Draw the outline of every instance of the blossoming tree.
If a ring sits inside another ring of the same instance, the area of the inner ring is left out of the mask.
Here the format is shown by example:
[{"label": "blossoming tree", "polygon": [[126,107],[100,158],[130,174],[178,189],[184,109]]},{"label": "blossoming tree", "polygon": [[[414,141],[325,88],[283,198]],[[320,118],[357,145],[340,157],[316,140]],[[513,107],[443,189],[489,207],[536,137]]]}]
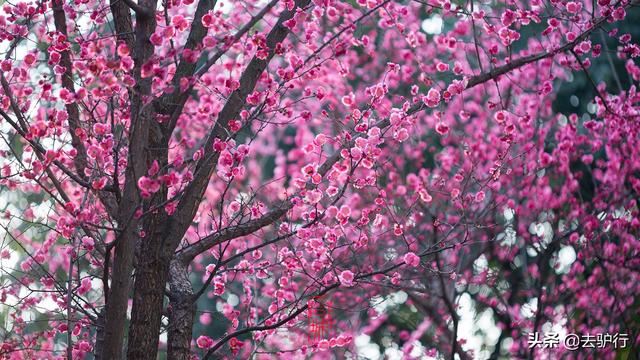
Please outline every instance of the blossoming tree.
[{"label": "blossoming tree", "polygon": [[[353,338],[367,333],[405,357],[427,355],[447,358],[569,356],[611,357],[632,352],[639,343],[640,254],[638,201],[640,190],[640,124],[636,35],[622,31],[638,2],[627,0],[570,1],[326,0],[217,1],[213,0],[57,0],[4,2],[0,19],[0,100],[2,240],[0,244],[0,357],[11,359],[45,358],[168,359],[349,357],[359,352]],[[541,349],[527,345],[527,334],[551,330],[569,333],[626,333],[630,338],[627,348]],[[501,334],[489,347],[472,349],[459,331],[461,298],[470,299],[478,313],[487,313]],[[578,78],[589,88],[588,111],[569,113],[553,110],[562,85]],[[334,326],[325,338],[310,340],[306,311],[316,299],[333,316]],[[593,64],[604,64],[616,81],[602,81]],[[438,31],[424,32],[423,22],[441,22]],[[396,294],[405,294],[402,302],[388,301]]]}]

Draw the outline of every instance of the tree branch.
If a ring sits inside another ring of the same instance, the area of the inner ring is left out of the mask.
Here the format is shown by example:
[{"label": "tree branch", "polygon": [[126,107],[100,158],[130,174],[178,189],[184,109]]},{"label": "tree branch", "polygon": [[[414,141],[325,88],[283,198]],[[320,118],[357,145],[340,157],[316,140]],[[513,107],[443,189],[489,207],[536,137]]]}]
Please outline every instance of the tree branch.
[{"label": "tree branch", "polygon": [[[191,76],[198,78],[205,74],[213,64],[214,64],[226,53],[228,49],[240,39],[277,4],[278,0],[271,0],[259,13],[252,17],[250,21],[237,31],[231,40],[227,43],[218,51],[199,69],[195,69],[196,64],[189,64],[182,59],[173,79],[174,92],[156,99],[156,106],[162,109],[160,112],[166,115],[172,115],[164,132],[166,138],[170,137],[174,130],[178,119],[189,97],[189,94],[195,85],[191,84],[186,91],[179,91],[179,82],[181,78]],[[196,43],[201,42],[202,38],[193,41]],[[195,40],[197,35],[200,35],[200,31],[193,36]],[[201,2],[208,3],[209,1],[202,0]],[[193,32],[189,36],[191,39]],[[184,62],[184,67],[180,67]],[[201,21],[198,21],[201,27]],[[216,5],[214,3],[211,8]],[[200,20],[203,15],[201,13]],[[206,35],[206,31],[203,35],[202,36]]]},{"label": "tree branch", "polygon": [[271,224],[276,221],[289,211],[293,206],[291,202],[287,201],[282,203],[275,209],[256,219],[234,226],[230,226],[203,238],[195,243],[190,245],[178,252],[179,261],[184,264],[188,264],[198,255],[214,246],[223,242],[254,233],[256,231]]},{"label": "tree branch", "polygon": [[595,82],[591,76],[583,62],[579,57],[577,53],[572,49],[571,52],[580,66],[590,84],[593,88],[596,94],[596,96],[600,98],[607,112],[611,114],[613,114],[613,113],[609,107],[607,101],[603,95],[600,92]]},{"label": "tree branch", "polygon": [[[151,78],[142,78],[141,73],[142,66],[153,56],[154,48],[149,39],[155,30],[156,26],[155,16],[138,18],[135,31],[135,46],[133,50],[134,67],[133,71],[136,81],[135,89],[130,92],[131,98],[129,137],[129,149],[127,167],[125,171],[125,181],[123,195],[119,204],[117,221],[120,227],[125,228],[117,240],[115,247],[112,276],[112,284],[107,305],[103,359],[120,359],[122,355],[125,323],[129,296],[130,278],[133,268],[135,243],[138,236],[138,230],[139,220],[134,215],[142,200],[137,187],[138,178],[147,172],[149,135],[152,121],[151,110],[143,105],[151,92]],[[156,8],[156,0],[148,0],[142,6],[152,10]],[[130,340],[134,341],[135,332],[130,331]],[[125,19],[120,25],[124,27],[129,26]],[[125,10],[121,7],[114,8],[121,13]],[[136,323],[132,317],[132,326]],[[112,12],[114,7],[112,2]]]},{"label": "tree branch", "polygon": [[[296,9],[291,11],[285,10],[281,13],[278,21],[268,34],[266,42],[269,52],[267,57],[263,59],[254,56],[240,78],[240,86],[232,93],[219,114],[216,124],[210,133],[204,146],[205,154],[197,163],[192,182],[186,188],[175,213],[169,220],[166,227],[168,230],[165,237],[165,245],[164,255],[171,256],[191,223],[199,206],[212,174],[216,167],[220,153],[213,150],[213,143],[215,139],[226,140],[229,136],[228,123],[238,116],[246,101],[246,97],[253,91],[259,78],[275,54],[275,47],[285,39],[290,31],[282,24],[293,17]],[[296,2],[296,8],[305,8],[311,0],[300,0]]]},{"label": "tree branch", "polygon": [[[172,85],[175,90],[171,93],[162,96],[154,100],[154,106],[160,109],[160,113],[167,115],[171,115],[171,118],[164,130],[165,141],[168,141],[174,129],[177,119],[181,113],[188,98],[191,87],[185,91],[180,91],[180,79],[192,77],[196,68],[196,64],[186,60],[184,56],[180,56],[180,60],[172,80]],[[202,23],[202,17],[214,8],[218,0],[200,0],[196,9],[193,20],[191,23],[191,29],[183,49],[192,50],[201,44],[203,39],[206,35],[208,30]]]},{"label": "tree branch", "polygon": [[[204,360],[210,359],[214,352],[232,338],[238,336],[256,331],[261,331],[275,329],[283,325],[292,320],[302,313],[308,308],[308,304],[304,304],[303,306],[297,309],[283,319],[271,325],[259,326],[254,326],[241,329],[229,334],[224,337],[208,350],[203,359]],[[340,286],[339,282],[326,287],[312,296],[309,297],[319,297]]]},{"label": "tree branch", "polygon": [[150,17],[154,15],[154,9],[150,9],[140,5],[136,3],[132,0],[120,0],[122,1],[132,10],[137,14],[139,18],[143,18],[142,17],[146,18]]},{"label": "tree branch", "polygon": [[110,8],[115,26],[118,40],[124,42],[130,50],[133,50],[134,44],[134,38],[132,21],[129,9],[129,7],[120,0],[110,0]]},{"label": "tree branch", "polygon": [[589,29],[588,29],[583,32],[572,41],[565,44],[551,51],[546,51],[519,58],[504,65],[496,68],[486,73],[475,76],[469,79],[466,88],[467,89],[471,88],[488,81],[495,79],[499,76],[528,64],[547,58],[552,57],[560,53],[572,50],[576,45],[584,40],[594,31],[606,23],[609,17],[602,17],[595,20]]}]

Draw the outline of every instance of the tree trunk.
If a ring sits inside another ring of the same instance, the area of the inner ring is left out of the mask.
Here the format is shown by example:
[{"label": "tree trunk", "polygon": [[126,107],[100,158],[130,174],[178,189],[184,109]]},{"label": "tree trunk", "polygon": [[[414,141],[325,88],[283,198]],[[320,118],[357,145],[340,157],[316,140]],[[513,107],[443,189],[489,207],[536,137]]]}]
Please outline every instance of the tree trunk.
[{"label": "tree trunk", "polygon": [[129,344],[127,354],[127,358],[133,360],[156,360],[158,351],[159,335],[163,310],[163,304],[165,285],[167,281],[168,273],[168,263],[161,258],[152,258],[151,261],[145,259],[141,259],[136,270],[135,277],[135,281],[129,338]]},{"label": "tree trunk", "polygon": [[193,289],[188,277],[187,266],[175,260],[171,262],[169,274],[171,310],[169,314],[168,341],[168,359],[177,360],[189,360],[191,355],[191,342],[196,306],[193,297]]},{"label": "tree trunk", "polygon": [[111,290],[109,296],[109,300],[106,305],[106,319],[103,348],[102,359],[118,360],[122,358],[125,334],[124,334],[130,287],[130,276],[133,264],[134,245],[137,237],[131,231],[127,231],[120,238],[116,240],[114,264],[112,275]]},{"label": "tree trunk", "polygon": [[[184,234],[192,222],[215,167],[219,153],[206,155],[196,166],[194,178],[186,188],[178,205],[176,215],[165,218],[162,211],[145,220],[144,231],[153,235],[143,239],[136,270],[132,312],[127,355],[129,359],[142,359],[155,360],[157,355],[165,287],[169,271],[169,264]],[[267,36],[267,45],[271,51],[265,60],[254,56],[240,78],[240,87],[232,93],[219,114],[214,128],[207,138],[206,148],[210,149],[214,138],[226,138],[228,123],[238,115],[245,104],[246,98],[253,90],[259,78],[275,54],[275,47],[285,39],[290,30],[282,24],[294,16],[295,11],[284,10],[280,15],[279,19]],[[153,46],[148,39],[155,29],[155,17],[147,18],[140,18],[136,26],[136,52],[140,59],[148,59],[153,53]],[[148,138],[144,138],[152,159],[160,159],[161,169],[167,163],[157,152],[167,148],[161,145],[162,134],[156,129],[150,127],[150,109],[141,107],[141,113],[136,119],[146,124]],[[177,300],[178,310],[182,314],[176,314],[174,320],[180,321],[193,320],[193,311],[192,306]],[[184,351],[186,341],[190,341],[190,330],[180,329],[183,333],[173,333],[172,337],[180,339],[171,349],[176,352]],[[150,93],[150,78],[138,79],[141,94],[146,95]],[[140,0],[139,5],[147,9],[155,9],[156,0]],[[166,200],[166,188],[149,203],[150,207],[158,204],[157,199]],[[309,4],[310,0],[296,0],[296,8],[303,8]],[[138,112],[133,106],[132,114],[137,116]],[[140,66],[140,61],[136,57],[136,67]],[[137,173],[142,174],[146,172],[146,168]],[[133,101],[134,105],[142,102]]]},{"label": "tree trunk", "polygon": [[103,308],[98,315],[96,322],[96,338],[94,346],[94,360],[101,360],[103,359],[102,355],[104,346],[105,319],[105,309]]}]

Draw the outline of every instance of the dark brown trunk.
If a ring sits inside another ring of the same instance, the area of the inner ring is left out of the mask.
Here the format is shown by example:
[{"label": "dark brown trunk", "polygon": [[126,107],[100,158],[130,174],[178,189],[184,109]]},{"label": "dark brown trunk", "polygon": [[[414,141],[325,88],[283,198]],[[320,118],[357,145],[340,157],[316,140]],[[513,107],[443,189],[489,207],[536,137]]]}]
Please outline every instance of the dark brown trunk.
[{"label": "dark brown trunk", "polygon": [[[151,78],[142,78],[141,71],[143,66],[153,54],[154,48],[149,39],[156,27],[155,11],[156,7],[156,0],[138,0],[138,6],[153,14],[149,16],[136,13],[135,44],[132,50],[135,66],[133,71],[136,79],[136,83],[131,100],[130,150],[125,183],[125,190],[120,209],[125,213],[133,214],[140,204],[146,207],[153,204],[142,204],[136,183],[141,176],[146,173],[151,161],[157,158],[149,155],[149,146],[156,145],[149,143],[150,134],[157,125],[152,119],[153,115],[151,109],[144,107],[145,98],[151,94]],[[156,359],[159,329],[162,309],[163,292],[167,276],[168,264],[159,263],[158,253],[144,252],[142,257],[138,256],[137,261],[134,296],[134,303],[129,333],[128,352],[128,359]],[[122,282],[126,290],[124,298],[125,304],[116,311],[125,311],[129,293],[129,279],[133,265],[134,248],[141,229],[149,233],[155,228],[146,226],[139,230],[137,219],[133,216],[126,218],[128,223],[119,222],[119,226],[128,226],[127,230],[136,235],[134,239],[124,239],[124,244],[117,244],[114,265],[113,280]],[[141,239],[143,250],[156,245],[152,240],[160,240],[157,236]],[[123,272],[118,275],[118,255],[129,260],[123,265]],[[107,331],[109,331],[110,311],[107,307]],[[121,351],[122,347],[112,350],[108,349],[105,342],[105,351]],[[109,300],[109,306],[115,300],[113,294]],[[112,290],[118,289],[119,284],[112,284]],[[121,333],[123,324],[117,323]],[[126,204],[130,199],[134,199],[132,204]],[[148,221],[149,217],[145,217],[142,222]],[[108,355],[103,359],[112,359]],[[126,248],[126,252],[118,247]],[[149,216],[155,218],[154,214]]]},{"label": "dark brown trunk", "polygon": [[110,359],[117,360],[121,359],[123,354],[124,334],[130,287],[130,275],[132,270],[134,249],[136,238],[132,231],[128,231],[116,240],[114,264],[112,275],[111,290],[109,296],[109,300],[106,305],[106,319],[102,359]]},{"label": "dark brown trunk", "polygon": [[104,343],[105,321],[105,310],[104,307],[98,315],[96,322],[96,338],[94,348],[94,360],[103,360],[102,354],[103,354]]},{"label": "dark brown trunk", "polygon": [[163,310],[164,289],[167,281],[168,271],[168,264],[160,259],[149,261],[142,260],[138,264],[135,275],[135,282],[133,298],[133,305],[129,335],[129,344],[127,354],[127,358],[133,360],[156,360],[158,351],[159,335]]},{"label": "dark brown trunk", "polygon": [[168,340],[168,359],[177,360],[189,360],[191,357],[191,346],[192,332],[196,308],[196,305],[193,300],[193,289],[188,277],[187,267],[177,261],[172,261],[169,272],[170,294],[170,301],[171,309],[169,313]]}]

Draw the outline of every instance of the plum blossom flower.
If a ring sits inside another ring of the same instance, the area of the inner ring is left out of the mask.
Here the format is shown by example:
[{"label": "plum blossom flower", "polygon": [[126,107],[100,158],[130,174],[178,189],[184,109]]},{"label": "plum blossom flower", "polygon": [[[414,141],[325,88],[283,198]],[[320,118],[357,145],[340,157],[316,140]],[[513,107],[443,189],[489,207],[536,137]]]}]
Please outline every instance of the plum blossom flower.
[{"label": "plum blossom flower", "polygon": [[436,107],[440,101],[441,97],[441,95],[440,91],[434,88],[430,88],[426,96],[423,101],[429,107]]},{"label": "plum blossom flower", "polygon": [[354,282],[354,273],[349,270],[343,270],[339,276],[340,283],[346,286],[350,287],[354,285],[353,280]]},{"label": "plum blossom flower", "polygon": [[439,62],[438,64],[437,62],[436,68],[438,72],[444,72],[448,70],[449,70],[449,65],[445,63]]},{"label": "plum blossom flower", "polygon": [[341,100],[343,104],[344,105],[348,107],[353,106],[355,103],[355,95],[352,93],[348,94],[350,95],[343,96]]},{"label": "plum blossom flower", "polygon": [[89,277],[82,279],[80,287],[77,290],[78,294],[83,295],[90,291],[92,287],[91,280]]},{"label": "plum blossom flower", "polygon": [[448,133],[449,131],[449,126],[443,122],[439,122],[436,126],[436,132],[441,135],[444,135]]},{"label": "plum blossom flower", "polygon": [[209,13],[203,15],[201,19],[202,25],[207,28],[215,26],[214,25],[214,21],[215,19],[213,15],[212,15],[210,11]]},{"label": "plum blossom flower", "polygon": [[141,191],[141,195],[145,198],[152,196],[150,195],[159,191],[161,185],[159,181],[150,178],[146,176],[142,176],[138,181],[138,186]]},{"label": "plum blossom flower", "polygon": [[414,267],[418,267],[420,263],[420,257],[415,254],[416,253],[410,252],[406,254],[405,254],[403,258],[403,261],[408,265]]},{"label": "plum blossom flower", "polygon": [[407,129],[405,128],[400,128],[399,130],[394,133],[394,139],[395,139],[400,142],[404,142],[405,141],[409,138],[409,134]]},{"label": "plum blossom flower", "polygon": [[506,27],[499,29],[498,34],[499,36],[503,45],[505,46],[509,46],[510,45],[514,42],[520,39],[520,33],[516,31],[510,29]]},{"label": "plum blossom flower", "polygon": [[567,12],[574,14],[578,12],[582,9],[582,4],[580,3],[571,1],[566,4],[566,8]]},{"label": "plum blossom flower", "polygon": [[197,346],[202,349],[207,349],[213,347],[214,343],[214,341],[210,338],[208,336],[202,335],[198,337],[196,341]]},{"label": "plum blossom flower", "polygon": [[94,239],[88,236],[84,236],[81,240],[82,243],[85,248],[90,251],[93,250],[95,242],[94,243]]},{"label": "plum blossom flower", "polygon": [[421,189],[419,192],[420,199],[424,202],[427,203],[431,202],[433,199],[426,189]]},{"label": "plum blossom flower", "polygon": [[399,236],[403,235],[404,231],[404,226],[400,224],[394,224],[394,235]]},{"label": "plum blossom flower", "polygon": [[497,123],[501,124],[505,122],[509,117],[508,113],[504,111],[499,111],[494,115],[494,119],[495,119]]}]

